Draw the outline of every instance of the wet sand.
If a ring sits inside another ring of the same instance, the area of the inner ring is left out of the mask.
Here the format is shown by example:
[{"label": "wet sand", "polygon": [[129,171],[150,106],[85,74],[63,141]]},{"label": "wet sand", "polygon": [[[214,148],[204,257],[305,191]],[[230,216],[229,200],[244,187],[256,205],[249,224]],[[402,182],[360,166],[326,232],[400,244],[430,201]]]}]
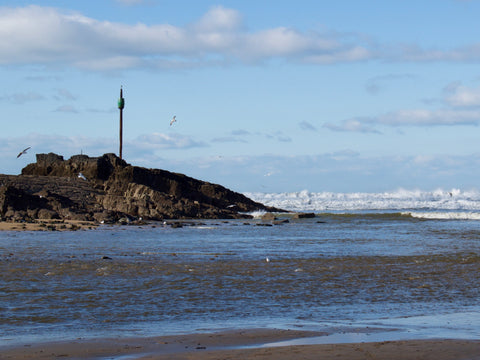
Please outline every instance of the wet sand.
[{"label": "wet sand", "polygon": [[97,223],[88,221],[70,220],[36,220],[33,222],[20,222],[0,221],[0,231],[70,231],[79,230],[94,229],[99,225]]},{"label": "wet sand", "polygon": [[417,340],[335,344],[281,346],[262,346],[279,341],[323,335],[316,333],[292,330],[258,330],[233,331],[148,338],[118,339],[94,339],[88,340],[80,339],[68,341],[34,344],[20,344],[0,347],[0,359],[53,359],[57,358],[94,359],[180,359],[214,360],[221,359],[273,359],[277,360],[298,359],[347,359],[351,360],[370,359],[383,359],[398,360],[402,359],[461,360],[471,360],[480,359],[480,341],[462,340]]}]

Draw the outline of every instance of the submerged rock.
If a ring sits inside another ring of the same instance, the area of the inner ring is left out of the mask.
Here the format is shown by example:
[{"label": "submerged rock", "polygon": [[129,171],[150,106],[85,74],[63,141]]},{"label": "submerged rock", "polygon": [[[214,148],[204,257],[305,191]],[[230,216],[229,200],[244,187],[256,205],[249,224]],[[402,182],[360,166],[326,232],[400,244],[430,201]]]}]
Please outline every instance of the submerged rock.
[{"label": "submerged rock", "polygon": [[296,213],[293,217],[293,219],[300,219],[311,218],[315,218],[315,213]]}]

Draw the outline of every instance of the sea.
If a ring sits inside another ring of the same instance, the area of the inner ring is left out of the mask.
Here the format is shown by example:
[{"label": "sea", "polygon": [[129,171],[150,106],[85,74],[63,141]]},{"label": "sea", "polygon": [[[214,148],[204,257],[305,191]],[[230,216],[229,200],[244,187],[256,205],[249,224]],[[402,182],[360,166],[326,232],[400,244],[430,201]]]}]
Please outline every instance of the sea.
[{"label": "sea", "polygon": [[262,212],[255,212],[252,220],[205,220],[183,221],[181,227],[172,227],[169,223],[155,222],[140,226],[101,226],[93,230],[28,232],[0,231],[0,346],[56,339],[157,336],[251,328],[274,328],[319,331],[329,334],[318,341],[337,342],[430,338],[480,339],[480,191],[455,189],[428,191],[401,189],[383,193],[318,193],[306,191],[287,193],[245,193],[254,200],[293,212],[314,213],[314,217],[295,219],[290,212],[276,214],[280,221],[276,225],[261,220]]}]

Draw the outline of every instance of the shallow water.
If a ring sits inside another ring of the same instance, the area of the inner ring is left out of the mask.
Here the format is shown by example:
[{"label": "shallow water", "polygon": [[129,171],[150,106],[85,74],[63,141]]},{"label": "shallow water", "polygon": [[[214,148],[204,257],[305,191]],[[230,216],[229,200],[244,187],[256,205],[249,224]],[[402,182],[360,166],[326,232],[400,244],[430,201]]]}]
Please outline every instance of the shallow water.
[{"label": "shallow water", "polygon": [[[63,232],[0,232],[0,343],[7,343],[20,339],[40,339],[53,335],[66,338],[75,337],[157,335],[237,327],[294,327],[318,330],[333,326],[380,326],[414,330],[416,319],[468,313],[478,317],[480,292],[480,222],[459,220],[422,220],[396,213],[386,214],[321,214],[316,218],[272,226],[255,226],[259,221],[212,221],[176,229],[163,225],[136,227],[104,227],[91,231]],[[445,331],[460,332],[464,325],[455,323],[454,315]],[[469,335],[480,336],[480,327],[471,325]],[[401,323],[396,319],[411,319],[410,327]],[[438,334],[439,324],[431,325],[431,333]]]}]

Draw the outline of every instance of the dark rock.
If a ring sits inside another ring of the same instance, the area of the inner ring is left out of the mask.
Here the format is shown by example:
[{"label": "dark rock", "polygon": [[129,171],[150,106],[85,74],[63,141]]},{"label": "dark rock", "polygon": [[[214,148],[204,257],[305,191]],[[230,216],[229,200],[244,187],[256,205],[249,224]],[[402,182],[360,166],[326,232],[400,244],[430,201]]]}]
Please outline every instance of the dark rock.
[{"label": "dark rock", "polygon": [[0,184],[6,184],[0,187],[0,216],[4,218],[23,217],[37,218],[41,215],[48,218],[55,218],[96,221],[100,223],[139,223],[138,219],[152,220],[209,218],[216,219],[252,218],[244,213],[260,210],[277,212],[281,210],[265,206],[222,186],[194,179],[185,175],[158,169],[148,169],[130,165],[112,153],[93,158],[83,155],[76,155],[67,160],[57,154],[37,154],[37,162],[26,166],[18,176],[0,175]]},{"label": "dark rock", "polygon": [[25,210],[29,210],[41,208],[45,208],[48,202],[47,200],[35,195],[32,195],[23,190],[10,185],[0,187],[0,210],[2,214],[6,212],[10,208],[16,211]]},{"label": "dark rock", "polygon": [[315,213],[296,213],[293,217],[293,219],[300,219],[311,218],[315,218]]},{"label": "dark rock", "polygon": [[120,213],[112,211],[106,210],[102,210],[104,211],[100,211],[94,212],[92,216],[94,220],[95,221],[102,224],[113,224],[119,221],[124,215]]},{"label": "dark rock", "polygon": [[37,218],[40,219],[58,219],[60,218],[57,212],[47,209],[43,208],[38,210]]}]

